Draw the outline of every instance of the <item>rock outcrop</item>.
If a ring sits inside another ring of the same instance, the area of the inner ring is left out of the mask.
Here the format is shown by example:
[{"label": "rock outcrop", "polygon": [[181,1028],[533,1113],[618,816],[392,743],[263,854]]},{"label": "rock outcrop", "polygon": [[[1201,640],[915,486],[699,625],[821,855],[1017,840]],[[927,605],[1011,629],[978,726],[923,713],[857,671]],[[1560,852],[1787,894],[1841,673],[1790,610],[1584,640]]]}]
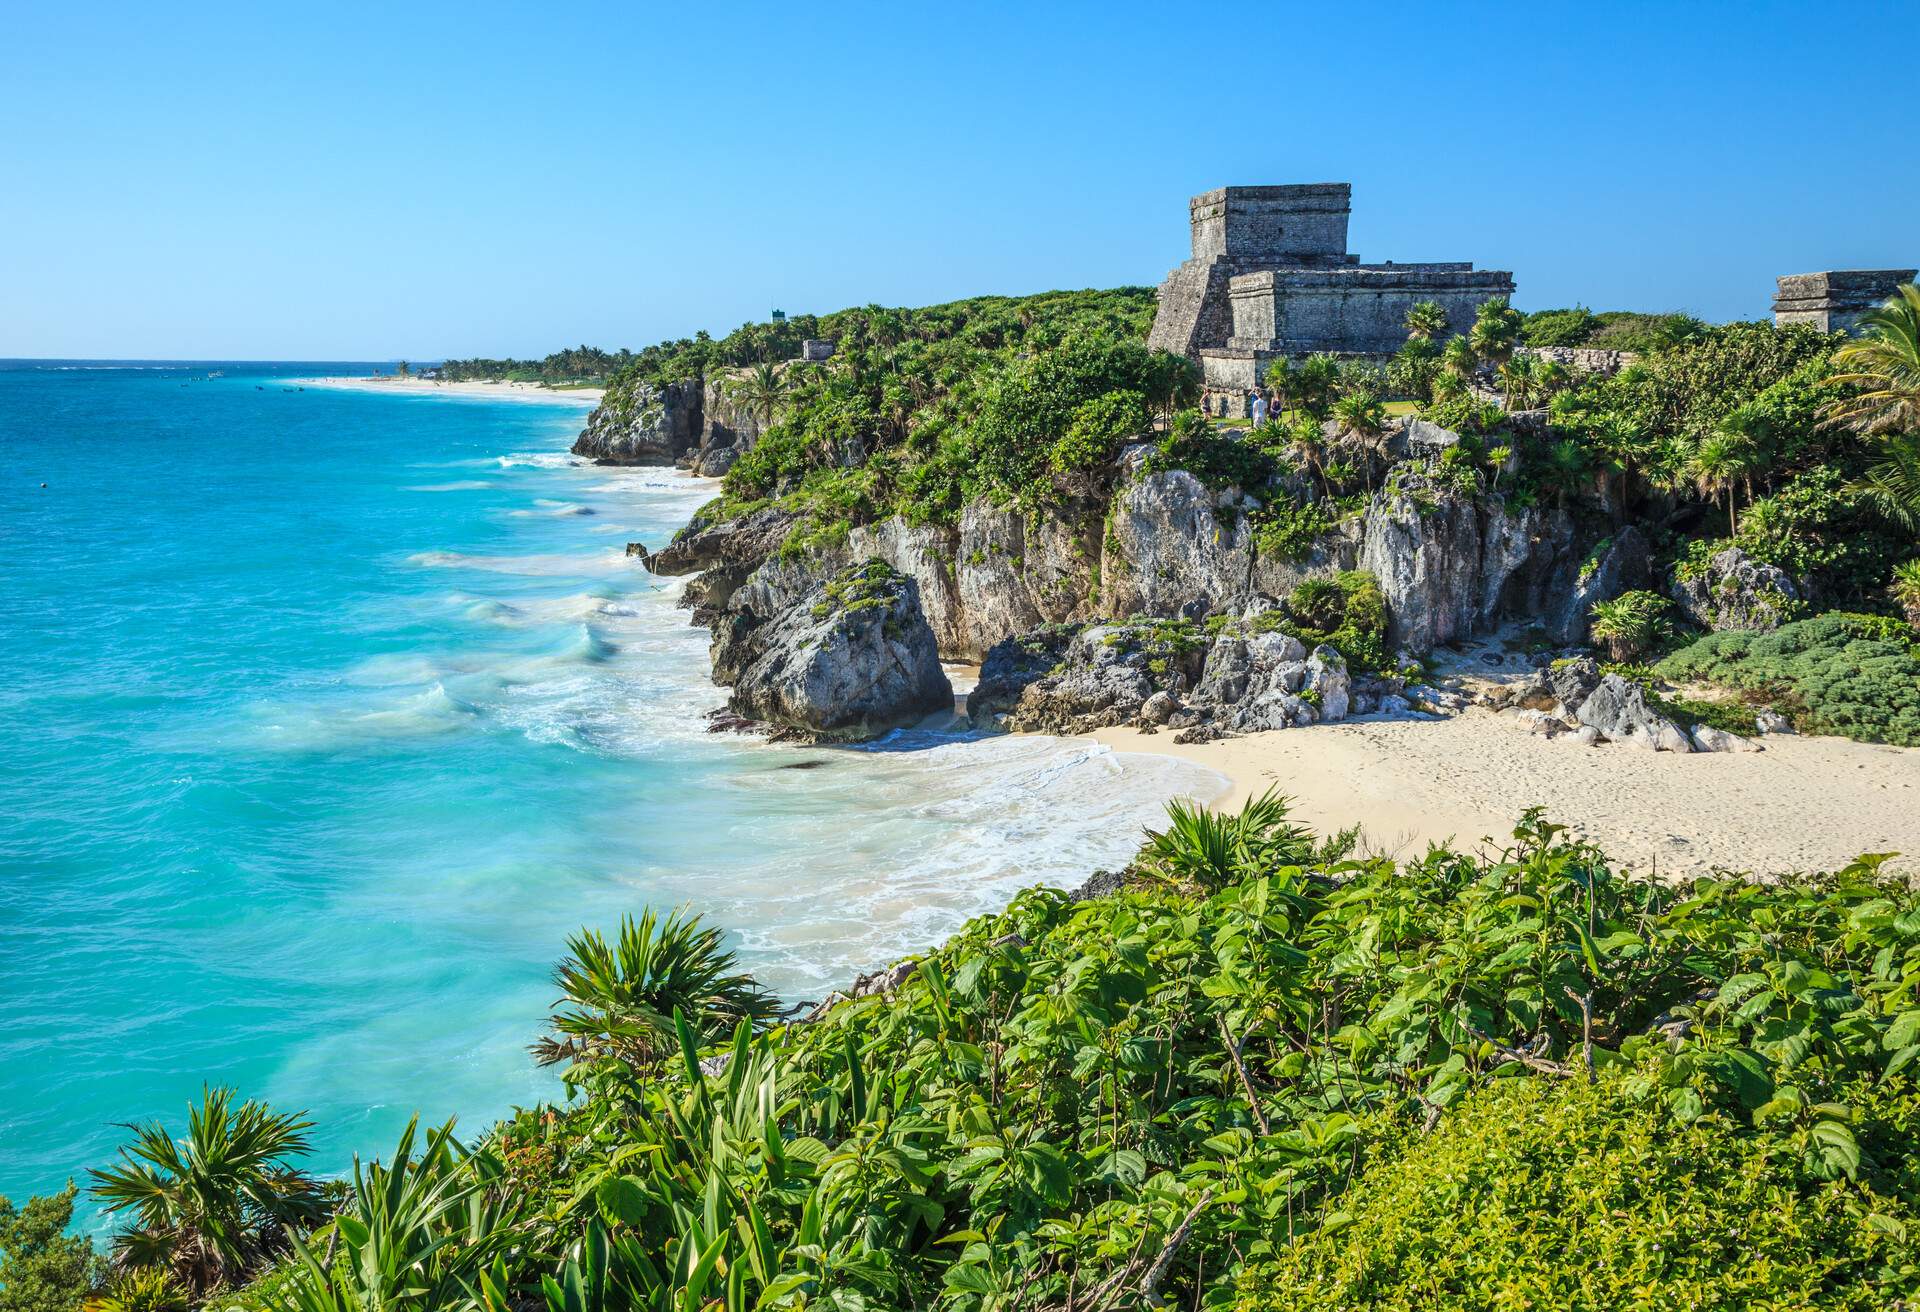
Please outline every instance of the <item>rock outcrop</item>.
[{"label": "rock outcrop", "polygon": [[1324,644],[1311,650],[1265,617],[1226,623],[1209,639],[1192,623],[1147,620],[1045,628],[998,645],[982,669],[982,683],[969,698],[968,710],[976,726],[1073,734],[1125,724],[1176,729],[1185,737],[1212,737],[1345,719],[1356,696],[1344,657]]},{"label": "rock outcrop", "polygon": [[869,738],[952,706],[953,693],[921,609],[917,584],[880,561],[869,561],[848,568],[814,586],[793,605],[764,620],[730,608],[716,632],[716,675],[733,683],[728,709],[741,716],[771,725],[780,736],[845,740]]},{"label": "rock outcrop", "polygon": [[1651,749],[1687,753],[1695,750],[1691,739],[1679,726],[1647,705],[1641,688],[1618,675],[1610,674],[1603,677],[1574,712],[1579,723],[1593,728],[1610,741],[1630,743]]},{"label": "rock outcrop", "polygon": [[701,384],[690,381],[671,384],[664,388],[641,383],[611,396],[590,413],[585,428],[571,449],[573,454],[591,458],[596,464],[619,465],[675,464],[698,445],[701,420]]},{"label": "rock outcrop", "polygon": [[1652,587],[1653,580],[1651,553],[1647,539],[1640,529],[1629,524],[1591,550],[1587,563],[1580,569],[1564,593],[1541,613],[1541,623],[1555,641],[1564,645],[1585,645],[1589,635],[1591,609],[1597,603],[1614,599],[1628,591]]},{"label": "rock outcrop", "polygon": [[1675,577],[1669,594],[1689,621],[1712,631],[1733,630],[1773,631],[1794,618],[1795,604],[1802,599],[1803,591],[1792,576],[1777,567],[1755,560],[1738,547],[1729,547],[1712,556],[1704,569],[1688,578]]}]

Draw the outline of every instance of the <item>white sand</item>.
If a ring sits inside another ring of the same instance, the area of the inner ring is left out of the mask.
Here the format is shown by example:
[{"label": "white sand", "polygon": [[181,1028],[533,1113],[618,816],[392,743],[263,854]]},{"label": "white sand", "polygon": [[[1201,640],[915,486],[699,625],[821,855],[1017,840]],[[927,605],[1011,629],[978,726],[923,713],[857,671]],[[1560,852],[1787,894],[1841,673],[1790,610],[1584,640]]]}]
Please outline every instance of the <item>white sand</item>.
[{"label": "white sand", "polygon": [[1621,745],[1581,747],[1568,738],[1548,740],[1479,707],[1451,719],[1358,721],[1257,734],[1208,744],[1175,745],[1168,731],[1146,736],[1134,729],[1104,729],[1093,736],[1117,750],[1168,754],[1208,766],[1233,782],[1214,804],[1231,807],[1271,786],[1294,799],[1294,815],[1323,835],[1359,823],[1370,851],[1417,856],[1432,841],[1473,848],[1485,837],[1504,844],[1525,807],[1544,804],[1549,818],[1600,844],[1620,865],[1667,874],[1697,873],[1716,868],[1765,874],[1837,868],[1861,853],[1895,851],[1907,854],[1888,868],[1920,873],[1920,752],[1832,738],[1770,737],[1764,753],[1672,755]]},{"label": "white sand", "polygon": [[482,396],[497,399],[549,402],[568,402],[596,406],[605,394],[602,388],[570,388],[558,390],[531,383],[479,381],[445,382],[435,379],[381,377],[326,377],[289,380],[299,385],[361,391],[448,396]]}]

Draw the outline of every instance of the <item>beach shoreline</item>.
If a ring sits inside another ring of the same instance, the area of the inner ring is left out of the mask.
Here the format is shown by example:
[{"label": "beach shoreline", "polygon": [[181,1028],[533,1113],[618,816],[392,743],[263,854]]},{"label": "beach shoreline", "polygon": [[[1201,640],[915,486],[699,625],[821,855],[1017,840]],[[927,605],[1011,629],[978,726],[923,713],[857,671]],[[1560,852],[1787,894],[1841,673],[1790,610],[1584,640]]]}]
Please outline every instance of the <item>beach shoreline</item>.
[{"label": "beach shoreline", "polygon": [[1176,744],[1168,734],[1113,727],[1088,735],[1118,752],[1165,754],[1213,769],[1231,782],[1210,804],[1227,810],[1271,788],[1291,799],[1293,816],[1324,837],[1358,824],[1368,852],[1412,859],[1436,843],[1470,851],[1504,846],[1527,807],[1543,806],[1548,819],[1599,845],[1618,866],[1643,874],[1687,876],[1721,869],[1764,877],[1838,869],[1865,852],[1901,852],[1887,869],[1920,873],[1920,751],[1831,737],[1771,736],[1765,752],[1673,754],[1617,745],[1594,747],[1537,736],[1483,708],[1472,708],[1455,717],[1433,720],[1372,718],[1259,733],[1202,744]]},{"label": "beach shoreline", "polygon": [[531,383],[503,381],[445,381],[419,378],[326,376],[287,380],[301,386],[404,395],[480,397],[495,400],[598,405],[604,395],[605,388],[582,387],[558,390]]}]

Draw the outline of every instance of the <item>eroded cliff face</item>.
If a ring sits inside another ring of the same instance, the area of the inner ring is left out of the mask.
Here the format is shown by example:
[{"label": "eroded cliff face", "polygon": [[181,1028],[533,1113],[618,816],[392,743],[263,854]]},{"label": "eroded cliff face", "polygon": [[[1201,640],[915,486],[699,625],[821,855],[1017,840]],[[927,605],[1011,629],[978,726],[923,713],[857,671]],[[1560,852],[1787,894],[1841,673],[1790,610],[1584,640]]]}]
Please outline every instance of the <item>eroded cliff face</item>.
[{"label": "eroded cliff face", "polygon": [[612,391],[592,413],[572,452],[604,465],[675,464],[703,477],[723,476],[764,434],[767,416],[736,400],[727,385],[729,374],[712,379],[678,382],[663,388],[644,383]]},{"label": "eroded cliff face", "polygon": [[1381,493],[1299,560],[1260,552],[1251,516],[1259,505],[1236,490],[1211,490],[1185,470],[1141,474],[1119,488],[1105,511],[1096,503],[1040,511],[975,502],[954,525],[910,525],[896,518],[853,530],[844,545],[796,559],[775,554],[789,523],[780,511],[762,510],[731,524],[694,523],[676,542],[647,559],[658,573],[706,572],[693,588],[703,623],[721,610],[762,622],[795,605],[824,578],[860,561],[879,559],[915,582],[926,619],[944,658],[977,661],[1003,639],[1048,625],[1136,615],[1195,618],[1241,609],[1254,598],[1283,598],[1302,582],[1359,567],[1375,573],[1388,603],[1390,642],[1417,654],[1492,627],[1508,614],[1541,616],[1551,631],[1586,614],[1568,601],[1638,578],[1631,564],[1591,571],[1583,588],[1574,525],[1564,512],[1438,493]]}]

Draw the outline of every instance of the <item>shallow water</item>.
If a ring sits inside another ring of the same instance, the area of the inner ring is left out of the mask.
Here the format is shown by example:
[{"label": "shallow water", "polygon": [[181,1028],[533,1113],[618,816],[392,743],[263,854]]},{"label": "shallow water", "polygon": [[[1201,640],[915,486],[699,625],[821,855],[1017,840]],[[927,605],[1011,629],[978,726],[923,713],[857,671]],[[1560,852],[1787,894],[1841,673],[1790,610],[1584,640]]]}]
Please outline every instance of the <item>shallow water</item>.
[{"label": "shallow water", "polygon": [[706,677],[704,634],[687,626],[670,581],[653,579],[623,554],[629,539],[659,545],[714,488],[668,471],[595,469],[565,455],[585,411],[578,406],[288,389],[323,366],[227,366],[59,369],[0,364],[0,1195],[44,1192],[110,1157],[124,1122],[160,1115],[175,1125],[205,1080],[313,1113],[318,1169],[388,1145],[413,1109],[478,1129],[513,1106],[558,1092],[525,1052],[552,997],[547,975],[569,932],[651,906],[691,905],[727,927],[746,964],[789,998],[807,997],[942,936],[1029,882],[1070,883],[1127,855],[1169,795],[1212,790],[1215,776],[1167,758],[1114,755],[1079,741],[905,733],[865,750],[789,749],[705,733],[699,715],[723,699]]}]

